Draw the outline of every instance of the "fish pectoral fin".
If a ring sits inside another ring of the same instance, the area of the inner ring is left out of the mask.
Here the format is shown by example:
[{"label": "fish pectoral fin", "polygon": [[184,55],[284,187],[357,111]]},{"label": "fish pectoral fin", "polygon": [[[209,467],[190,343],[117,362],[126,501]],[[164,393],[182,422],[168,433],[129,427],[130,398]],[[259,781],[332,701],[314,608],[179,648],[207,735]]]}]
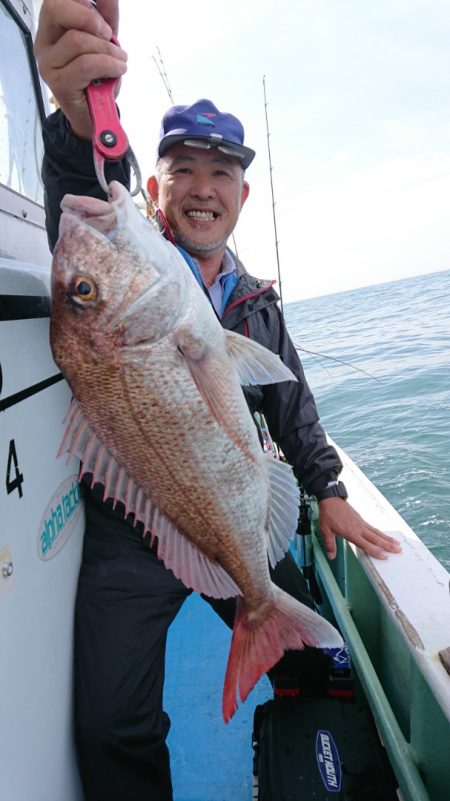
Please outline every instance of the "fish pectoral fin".
[{"label": "fish pectoral fin", "polygon": [[283,558],[288,549],[297,529],[299,515],[300,493],[298,485],[290,465],[275,458],[271,453],[266,453],[265,457],[268,467],[270,486],[270,509],[268,542],[267,546],[270,565],[274,568],[278,561]]},{"label": "fish pectoral fin", "polygon": [[198,349],[186,347],[184,341],[179,347],[199,392],[215,420],[233,443],[242,451],[245,456],[253,461],[255,458],[247,444],[238,433],[242,428],[235,400],[235,382],[231,382],[229,376],[224,368],[223,361],[214,358],[214,353],[202,342]]},{"label": "fish pectoral fin", "polygon": [[227,351],[238,373],[242,385],[264,385],[288,381],[297,381],[296,377],[291,371],[281,360],[279,356],[253,340],[231,331],[226,330],[225,334]]}]

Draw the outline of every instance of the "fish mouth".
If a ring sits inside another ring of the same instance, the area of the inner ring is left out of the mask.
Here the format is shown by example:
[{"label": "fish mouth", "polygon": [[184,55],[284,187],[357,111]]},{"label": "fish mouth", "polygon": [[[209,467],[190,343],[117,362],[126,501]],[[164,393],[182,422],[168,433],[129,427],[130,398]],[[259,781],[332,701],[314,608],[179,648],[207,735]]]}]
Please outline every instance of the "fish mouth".
[{"label": "fish mouth", "polygon": [[76,218],[80,222],[99,232],[110,240],[118,229],[121,219],[125,213],[128,200],[128,192],[119,182],[114,181],[109,185],[108,200],[103,200],[87,196],[65,195],[61,203],[62,212]]}]

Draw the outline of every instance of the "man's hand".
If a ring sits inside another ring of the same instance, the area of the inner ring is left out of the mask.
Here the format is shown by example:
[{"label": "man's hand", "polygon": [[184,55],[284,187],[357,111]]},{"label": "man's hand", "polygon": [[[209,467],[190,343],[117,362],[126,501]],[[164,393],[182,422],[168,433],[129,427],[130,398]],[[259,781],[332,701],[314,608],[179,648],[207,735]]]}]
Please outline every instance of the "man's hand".
[{"label": "man's hand", "polygon": [[34,48],[35,56],[41,76],[50,89],[69,122],[74,133],[80,137],[88,139],[92,136],[92,125],[84,90],[93,79],[120,77],[126,70],[126,53],[110,41],[112,35],[117,33],[118,23],[118,0],[97,0],[96,8],[87,0],[44,0],[41,8]]},{"label": "man's hand", "polygon": [[328,558],[333,560],[336,555],[336,536],[339,536],[353,543],[363,551],[371,556],[382,559],[386,559],[389,553],[398,553],[401,549],[400,543],[396,540],[370,525],[364,520],[348,502],[340,498],[323,499],[319,504],[319,524]]}]

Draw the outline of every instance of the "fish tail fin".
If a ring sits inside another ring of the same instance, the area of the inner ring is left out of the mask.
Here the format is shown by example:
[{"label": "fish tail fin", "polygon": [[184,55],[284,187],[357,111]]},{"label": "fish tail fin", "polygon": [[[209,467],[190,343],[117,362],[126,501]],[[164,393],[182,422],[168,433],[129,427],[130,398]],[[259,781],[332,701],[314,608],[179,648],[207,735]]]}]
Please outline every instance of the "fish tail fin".
[{"label": "fish tail fin", "polygon": [[286,650],[302,650],[306,645],[314,647],[341,647],[343,642],[339,633],[331,624],[318,614],[282,590],[276,588],[272,611],[260,622],[252,621],[241,597],[237,599],[236,615],[224,684],[222,709],[225,722],[229,721],[237,709],[238,701],[237,696],[244,701],[260,677],[278,662]]}]

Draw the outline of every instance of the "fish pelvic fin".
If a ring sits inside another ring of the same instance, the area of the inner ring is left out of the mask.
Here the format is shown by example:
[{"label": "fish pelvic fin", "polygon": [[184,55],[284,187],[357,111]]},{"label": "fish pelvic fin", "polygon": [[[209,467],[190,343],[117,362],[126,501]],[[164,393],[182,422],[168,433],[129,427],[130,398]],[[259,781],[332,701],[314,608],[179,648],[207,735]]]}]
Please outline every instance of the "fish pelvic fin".
[{"label": "fish pelvic fin", "polygon": [[260,623],[255,625],[250,619],[242,598],[237,599],[236,615],[224,684],[222,709],[224,721],[228,723],[238,707],[238,696],[243,703],[261,676],[277,663],[286,650],[301,650],[306,646],[323,648],[328,647],[342,647],[343,641],[338,631],[327,621],[318,614],[279,588],[275,588],[275,594],[272,612]]}]

